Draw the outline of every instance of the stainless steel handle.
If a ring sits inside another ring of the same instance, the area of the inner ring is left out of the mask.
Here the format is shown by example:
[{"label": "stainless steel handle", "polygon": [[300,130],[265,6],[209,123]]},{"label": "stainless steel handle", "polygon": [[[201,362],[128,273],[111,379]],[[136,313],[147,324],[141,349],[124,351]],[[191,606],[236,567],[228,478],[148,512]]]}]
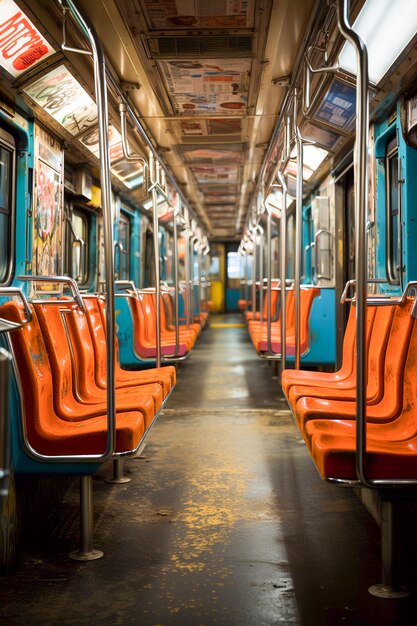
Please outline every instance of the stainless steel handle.
[{"label": "stainless steel handle", "polygon": [[51,283],[64,284],[69,286],[72,293],[74,299],[78,306],[85,312],[85,308],[83,300],[77,284],[73,278],[66,276],[47,276],[27,275],[17,276],[17,280],[24,282],[37,283],[41,282],[46,283]]},{"label": "stainless steel handle", "polygon": [[0,287],[0,297],[4,296],[9,297],[17,296],[22,302],[24,310],[25,316],[24,320],[20,322],[13,322],[0,318],[0,333],[13,331],[23,326],[32,320],[32,313],[30,309],[29,304],[23,292],[20,288],[16,287]]}]

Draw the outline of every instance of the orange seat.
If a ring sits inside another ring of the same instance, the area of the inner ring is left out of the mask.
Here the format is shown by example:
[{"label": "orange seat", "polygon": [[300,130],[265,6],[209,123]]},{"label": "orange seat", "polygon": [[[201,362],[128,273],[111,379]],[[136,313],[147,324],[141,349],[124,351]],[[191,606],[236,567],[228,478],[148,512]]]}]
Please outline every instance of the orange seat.
[{"label": "orange seat", "polygon": [[[46,302],[34,304],[34,311],[40,327],[48,354],[53,378],[54,404],[56,413],[63,419],[76,421],[87,418],[106,411],[106,391],[97,387],[94,378],[85,378],[78,372],[75,376],[74,347],[70,342],[71,335],[65,325],[63,316],[75,314],[83,315],[76,304],[69,301],[57,302]],[[116,406],[117,410],[130,411],[137,410],[143,414],[146,428],[148,427],[162,403],[162,387],[155,383],[134,388],[116,389]]]},{"label": "orange seat", "polygon": [[[287,369],[282,372],[281,381],[282,388],[287,398],[289,394],[289,390],[292,385],[299,384],[311,384],[317,386],[329,386],[333,383],[338,383],[350,378],[354,370],[354,354],[356,331],[356,310],[354,306],[351,307],[344,337],[342,355],[342,363],[341,368],[337,371],[332,373],[300,370],[295,370]],[[367,309],[367,327],[371,324],[370,315],[372,315],[372,324],[375,311],[374,307]]]},{"label": "orange seat", "polygon": [[[320,290],[317,288],[300,289],[300,350],[302,355],[309,349],[309,327],[310,313],[314,298],[320,294]],[[288,321],[287,327],[286,346],[286,354],[292,357],[295,353],[295,335],[292,331],[295,327],[295,306],[294,309],[294,315]],[[252,334],[252,340],[257,352],[268,352],[267,337],[267,330],[264,328],[261,335],[254,337]],[[281,344],[280,333],[276,329],[272,332],[271,345],[272,350],[276,353],[281,353]]]},{"label": "orange seat", "polygon": [[[106,389],[106,341],[105,330],[106,326],[105,303],[103,299],[93,295],[83,296],[87,320],[94,352],[94,372],[97,386]],[[176,383],[176,371],[174,366],[163,366],[163,367],[137,371],[125,370],[120,367],[119,360],[116,358],[115,369],[115,377],[116,387],[120,388],[156,382],[162,386],[164,398],[167,396]],[[81,350],[80,354],[81,356],[85,353]],[[116,340],[116,350],[117,348],[117,338]]]},{"label": "orange seat", "polygon": [[[402,407],[402,399],[401,388],[406,358],[409,348],[411,331],[413,326],[413,320],[411,316],[412,299],[408,298],[404,304],[395,306],[394,314],[385,354],[384,369],[384,379],[383,396],[379,402],[366,408],[368,421],[373,422],[391,421],[399,415]],[[326,418],[333,420],[344,418],[354,420],[356,416],[356,407],[353,402],[304,397],[296,403],[294,414],[301,433],[305,434],[306,427],[309,421]]]},{"label": "orange seat", "polygon": [[[267,337],[267,324],[262,320],[249,320],[248,325],[248,330],[254,345],[263,337]],[[286,323],[287,333],[294,333],[294,290],[288,290],[286,300]],[[280,337],[281,319],[281,311],[278,320],[271,323],[271,336],[278,338]]]},{"label": "orange seat", "polygon": [[[367,424],[367,445],[366,468],[368,477],[375,479],[401,479],[417,477],[417,390],[415,382],[417,375],[417,361],[415,357],[417,350],[417,324],[414,320],[402,384],[398,394],[402,409],[395,419],[387,419],[387,414],[381,414],[379,423]],[[313,420],[306,425],[306,439],[314,461],[323,478],[356,479],[356,433],[355,422],[338,420]]]},{"label": "orange seat", "polygon": [[[174,316],[174,303],[170,293],[163,293],[162,296],[164,303],[165,325],[167,330],[175,331]],[[189,328],[184,325],[180,325],[179,329],[180,333],[180,338],[182,333],[189,334],[197,339],[202,329],[208,318],[208,313],[203,310],[200,314],[200,322],[190,323]]]},{"label": "orange seat", "polygon": [[[367,323],[368,361],[367,374],[367,404],[376,404],[381,400],[384,388],[384,368],[385,354],[395,310],[395,305],[389,306],[378,306],[373,317],[373,323]],[[349,400],[354,401],[356,396],[356,367],[349,378],[342,382],[334,383],[328,386],[294,385],[290,389],[288,399],[290,406],[294,410],[297,401],[303,396],[340,400]],[[375,307],[368,307],[368,312]]]},{"label": "orange seat", "polygon": [[[173,314],[173,309],[171,308],[172,300],[170,293],[163,293],[161,296],[161,305],[160,309],[161,321],[161,336],[171,339],[175,342],[175,328],[171,314]],[[179,327],[179,339],[180,341],[190,345],[190,349],[193,347],[201,330],[200,324],[192,324],[188,330],[185,326]],[[155,294],[152,294],[152,303],[155,312]]]},{"label": "orange seat", "polygon": [[[105,414],[98,414],[93,417],[76,421],[62,420],[54,410],[52,375],[48,356],[36,317],[33,320],[9,335],[13,347],[22,395],[25,429],[29,444],[38,453],[49,456],[60,455],[101,454],[105,451],[107,436],[107,419]],[[143,415],[139,411],[117,412],[116,452],[133,452],[138,446],[145,431]],[[10,302],[0,307],[1,318],[20,323],[24,318],[23,308],[14,302]]]},{"label": "orange seat", "polygon": [[[271,294],[271,317],[274,318],[277,314],[279,299],[279,290],[278,292],[279,281],[271,281],[271,285],[272,289]],[[247,323],[255,321],[260,321],[261,319],[260,311],[245,311],[245,318]],[[262,319],[263,321],[267,320],[268,302],[267,292],[265,291],[263,298],[263,312]],[[238,305],[242,301],[238,300]],[[246,304],[245,299],[242,303]],[[245,309],[245,306],[242,308]]]},{"label": "orange seat", "polygon": [[[136,297],[129,297],[129,303],[133,321],[134,335],[133,339],[134,345],[134,350],[140,359],[154,359],[156,354],[155,314],[149,299],[144,299],[144,294],[140,294]],[[175,353],[175,341],[167,341],[161,337],[161,356],[169,356]],[[187,346],[184,342],[180,342],[177,356],[184,356],[188,351]]]}]

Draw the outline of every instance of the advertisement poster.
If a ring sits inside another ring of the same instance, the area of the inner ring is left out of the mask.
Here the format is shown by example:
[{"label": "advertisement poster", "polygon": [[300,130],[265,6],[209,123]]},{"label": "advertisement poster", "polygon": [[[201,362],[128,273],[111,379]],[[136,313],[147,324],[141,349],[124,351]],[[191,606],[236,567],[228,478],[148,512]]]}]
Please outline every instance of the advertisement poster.
[{"label": "advertisement poster", "polygon": [[97,123],[97,107],[92,99],[65,66],[61,65],[46,74],[26,88],[25,92],[41,107],[69,132],[75,136]]},{"label": "advertisement poster", "polygon": [[228,164],[241,164],[243,155],[241,144],[228,145],[225,149],[218,147],[214,148],[210,145],[194,147],[188,146],[181,146],[181,152],[187,163],[209,163],[218,164],[228,162]]},{"label": "advertisement poster", "polygon": [[199,166],[194,166],[190,168],[199,184],[208,184],[220,182],[237,183],[239,168],[234,166],[213,167]]},{"label": "advertisement poster", "polygon": [[308,122],[302,126],[301,131],[303,138],[313,142],[318,145],[328,150],[332,150],[341,137],[341,135],[326,129],[317,126]]},{"label": "advertisement poster", "polygon": [[158,64],[174,107],[176,114],[214,114],[233,115],[246,113],[249,78],[251,59],[215,59],[213,60],[183,60],[159,61]]},{"label": "advertisement poster", "polygon": [[54,50],[29,19],[13,0],[0,0],[0,66],[14,77],[18,77],[27,70],[32,68],[45,59],[54,53]]},{"label": "advertisement poster", "polygon": [[356,111],[356,88],[344,82],[334,78],[329,88],[322,103],[318,108],[314,115],[316,119],[339,129],[346,131],[350,130],[354,122]]},{"label": "advertisement poster", "polygon": [[[33,265],[33,273],[39,275],[62,275],[62,168],[63,162],[61,146],[57,140],[42,129],[36,126],[35,131],[36,162],[35,171],[34,216],[35,243]],[[50,285],[43,284],[39,287],[50,292]]]},{"label": "advertisement poster", "polygon": [[249,28],[253,26],[253,0],[142,0],[146,11],[151,28],[159,29],[176,28]]}]

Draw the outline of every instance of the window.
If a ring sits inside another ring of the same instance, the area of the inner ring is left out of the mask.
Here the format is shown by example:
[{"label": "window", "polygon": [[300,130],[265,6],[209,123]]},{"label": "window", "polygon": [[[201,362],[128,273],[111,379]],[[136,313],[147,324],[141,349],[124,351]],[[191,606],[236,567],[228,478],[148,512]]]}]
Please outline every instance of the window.
[{"label": "window", "polygon": [[396,137],[387,145],[386,160],[386,248],[387,272],[387,276],[389,284],[399,284],[401,275],[401,247],[400,200],[399,175],[399,167],[398,150]]},{"label": "window", "polygon": [[80,284],[85,284],[88,279],[88,249],[89,227],[89,221],[87,213],[79,209],[75,209],[71,210],[67,204],[66,209],[65,223],[66,227],[65,236],[66,245],[65,272],[73,278]]},{"label": "window", "polygon": [[118,225],[118,229],[116,245],[116,272],[120,280],[129,280],[130,276],[130,248],[131,226],[129,217],[125,214],[121,213]]},{"label": "window", "polygon": [[12,222],[14,210],[14,160],[15,156],[14,141],[10,135],[0,130],[0,283],[4,283],[8,281],[11,272],[13,252]]},{"label": "window", "polygon": [[245,262],[245,258],[236,252],[228,252],[227,257],[227,277],[230,279],[243,279],[245,275],[245,268],[244,270]]}]

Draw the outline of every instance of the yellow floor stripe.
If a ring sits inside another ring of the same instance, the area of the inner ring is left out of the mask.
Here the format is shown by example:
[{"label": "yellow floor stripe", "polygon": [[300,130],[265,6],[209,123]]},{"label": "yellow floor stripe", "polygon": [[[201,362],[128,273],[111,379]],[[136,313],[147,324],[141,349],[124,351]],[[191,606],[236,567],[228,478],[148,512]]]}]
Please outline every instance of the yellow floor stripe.
[{"label": "yellow floor stripe", "polygon": [[242,323],[211,323],[208,325],[212,328],[244,328],[246,325]]}]

